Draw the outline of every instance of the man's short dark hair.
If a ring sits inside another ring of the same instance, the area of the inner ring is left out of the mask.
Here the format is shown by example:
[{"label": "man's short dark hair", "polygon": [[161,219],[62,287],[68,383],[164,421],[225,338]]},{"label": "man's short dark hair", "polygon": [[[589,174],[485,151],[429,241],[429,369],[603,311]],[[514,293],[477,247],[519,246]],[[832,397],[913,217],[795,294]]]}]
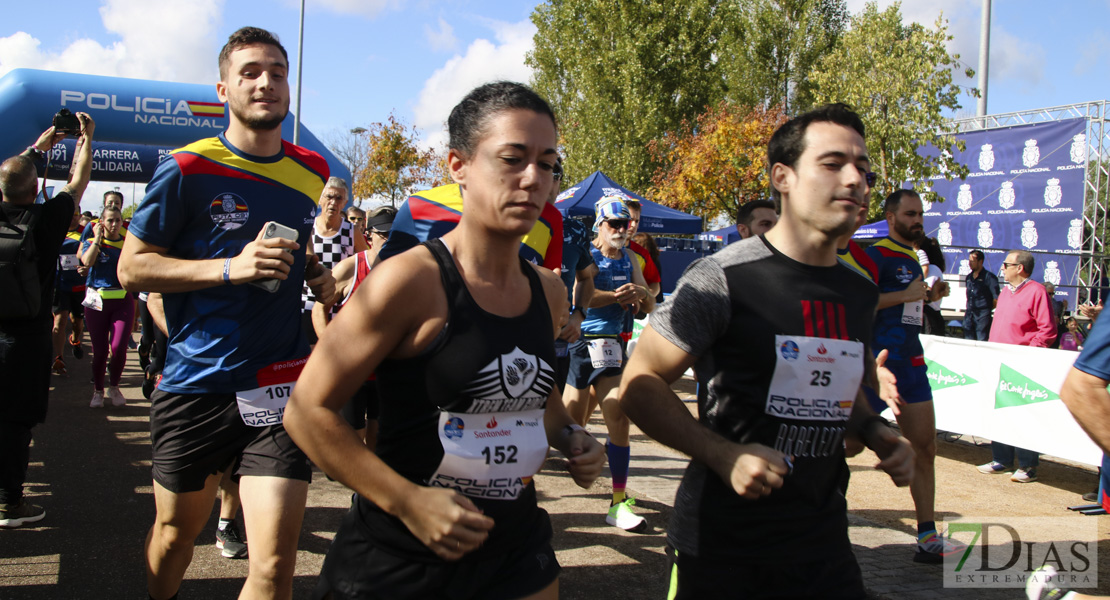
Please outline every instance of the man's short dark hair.
[{"label": "man's short dark hair", "polygon": [[490,119],[495,115],[504,111],[522,109],[531,110],[537,113],[549,116],[557,128],[557,123],[553,110],[545,100],[530,88],[522,84],[508,81],[499,81],[482,85],[470,91],[452,110],[448,118],[449,148],[454,149],[468,157],[472,155],[484,133]]},{"label": "man's short dark hair", "polygon": [[121,206],[124,202],[124,196],[120,191],[116,190],[109,190],[104,193],[102,199],[102,205],[107,204],[107,198],[111,195],[118,196]]},{"label": "man's short dark hair", "polygon": [[776,205],[774,201],[761,199],[759,200],[753,200],[741,205],[737,212],[736,225],[743,225],[750,228],[754,211],[761,208],[769,209],[776,212]]},{"label": "man's short dark hair", "polygon": [[[810,124],[817,122],[828,122],[851,128],[865,138],[865,127],[859,115],[853,111],[849,105],[841,103],[834,103],[821,106],[787,121],[774,132],[768,146],[768,172],[778,163],[793,168],[805,149],[805,134]],[[772,195],[776,202],[781,201],[781,193],[772,185]]]},{"label": "man's short dark hair", "polygon": [[630,197],[625,200],[625,204],[630,211],[636,211],[642,213],[642,205],[640,201]]},{"label": "man's short dark hair", "polygon": [[969,252],[969,256],[973,256],[981,263],[985,261],[985,256],[983,252],[979,250],[973,250]]},{"label": "man's short dark hair", "polygon": [[919,194],[915,191],[910,189],[899,189],[892,193],[885,199],[883,204],[884,210],[884,214],[897,213],[897,212],[904,197],[910,196],[920,198]]},{"label": "man's short dark hair", "polygon": [[1032,272],[1035,266],[1035,260],[1033,254],[1024,250],[1015,249],[1010,251],[1007,255],[1014,255],[1014,262],[1022,266],[1024,274],[1028,277],[1032,277]]},{"label": "man's short dark hair", "polygon": [[235,51],[244,47],[261,44],[274,46],[279,49],[288,64],[288,55],[277,36],[264,29],[249,26],[243,27],[231,34],[227,42],[220,52],[218,60],[219,73],[222,81],[226,78],[230,54]]},{"label": "man's short dark hair", "polygon": [[37,190],[37,173],[33,162],[28,156],[18,155],[5,160],[0,166],[0,197],[13,204],[29,204],[34,202]]}]

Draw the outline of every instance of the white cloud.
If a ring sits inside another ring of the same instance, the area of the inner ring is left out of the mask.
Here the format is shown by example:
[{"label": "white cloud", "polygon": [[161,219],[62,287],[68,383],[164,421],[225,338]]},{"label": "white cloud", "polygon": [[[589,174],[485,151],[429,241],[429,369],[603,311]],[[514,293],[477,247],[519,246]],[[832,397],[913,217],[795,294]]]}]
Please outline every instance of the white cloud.
[{"label": "white cloud", "polygon": [[214,35],[222,15],[223,0],[192,0],[185,2],[174,0],[107,0],[100,9],[103,26],[110,33],[118,36],[119,40],[105,45],[93,39],[84,38],[75,40],[59,52],[44,52],[39,41],[23,31],[0,39],[0,75],[11,69],[22,67],[100,75],[198,83],[210,83],[216,79],[215,60],[219,45]]},{"label": "white cloud", "polygon": [[425,37],[432,49],[438,51],[449,51],[454,50],[458,42],[453,29],[443,18],[439,18],[438,23],[439,27],[437,31],[427,24],[424,25],[424,29]]},{"label": "white cloud", "polygon": [[477,39],[470,44],[463,55],[455,55],[425,81],[414,110],[415,126],[425,132],[425,143],[433,147],[445,146],[447,139],[445,123],[451,109],[473,88],[484,83],[502,79],[528,83],[531,77],[531,69],[524,64],[526,53],[532,49],[535,27],[528,19],[517,23],[491,22],[495,40]]},{"label": "white cloud", "polygon": [[342,14],[351,14],[369,17],[375,17],[386,9],[397,8],[404,4],[404,0],[314,0],[313,4],[321,6],[328,10]]},{"label": "white cloud", "polygon": [[[961,64],[978,71],[980,27],[982,18],[980,3],[963,0],[934,0],[930,2],[902,2],[901,9],[904,22],[916,22],[932,29],[938,16],[942,15],[947,21],[948,33],[954,38],[948,42],[948,52],[960,55]],[[992,17],[989,75],[991,84],[1005,80],[1019,81],[1030,89],[1040,83],[1044,75],[1045,63],[1045,50],[1039,43],[1022,40],[998,24],[996,17]],[[954,73],[955,84],[974,87],[978,85],[978,74],[972,81],[963,76],[962,69]],[[867,0],[848,0],[847,5],[850,12],[856,14],[862,10]],[[880,11],[893,4],[895,0],[879,0]],[[960,102],[974,104],[974,100],[963,97]]]}]

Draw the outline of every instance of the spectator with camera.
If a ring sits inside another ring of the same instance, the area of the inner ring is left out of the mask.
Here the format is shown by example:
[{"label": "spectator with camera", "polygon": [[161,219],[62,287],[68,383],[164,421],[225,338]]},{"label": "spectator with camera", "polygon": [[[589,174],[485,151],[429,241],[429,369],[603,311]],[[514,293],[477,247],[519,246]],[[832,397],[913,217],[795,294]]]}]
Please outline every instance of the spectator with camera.
[{"label": "spectator with camera", "polygon": [[0,381],[4,381],[5,392],[0,395],[0,527],[14,528],[44,519],[46,510],[23,499],[23,487],[29,462],[32,428],[45,420],[52,360],[52,302],[60,249],[74,213],[91,175],[91,142],[95,122],[85,113],[77,113],[79,128],[73,173],[69,182],[57,195],[41,204],[35,204],[38,191],[36,164],[44,162],[46,152],[67,134],[52,126],[21,154],[3,161],[0,167],[0,290]]}]

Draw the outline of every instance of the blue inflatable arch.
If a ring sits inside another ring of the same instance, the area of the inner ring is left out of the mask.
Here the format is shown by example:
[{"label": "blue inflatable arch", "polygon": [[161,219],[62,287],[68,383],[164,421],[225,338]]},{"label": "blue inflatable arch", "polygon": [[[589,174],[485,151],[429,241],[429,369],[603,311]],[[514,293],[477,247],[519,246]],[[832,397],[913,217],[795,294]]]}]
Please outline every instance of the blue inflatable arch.
[{"label": "blue inflatable arch", "polygon": [[[188,84],[15,68],[0,79],[0,120],[4,133],[0,138],[0,159],[18,154],[51,124],[53,115],[61,108],[89,113],[96,122],[92,179],[98,181],[145,183],[149,181],[159,160],[171,150],[219,133],[227,128],[226,106],[218,101],[214,85]],[[350,170],[302,124],[299,144],[320,154],[327,160],[332,175],[351,181]],[[65,179],[73,156],[74,139],[66,139],[52,150],[49,178]],[[282,124],[283,139],[293,141],[294,119],[290,113]]]}]

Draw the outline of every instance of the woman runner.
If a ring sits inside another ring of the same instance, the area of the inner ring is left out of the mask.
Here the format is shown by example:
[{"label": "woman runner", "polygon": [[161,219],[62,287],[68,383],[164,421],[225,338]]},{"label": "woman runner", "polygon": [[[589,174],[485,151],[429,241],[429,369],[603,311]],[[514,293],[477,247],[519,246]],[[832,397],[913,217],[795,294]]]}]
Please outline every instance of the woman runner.
[{"label": "woman runner", "polygon": [[[448,234],[375,266],[316,347],[287,406],[284,423],[292,438],[323,470],[358,493],[327,554],[315,598],[557,598],[559,569],[551,544],[551,526],[546,512],[537,506],[533,476],[543,464],[550,444],[568,456],[570,474],[581,487],[589,487],[603,465],[603,448],[567,415],[554,384],[554,339],[569,312],[560,278],[518,258],[520,242],[538,218],[552,187],[557,141],[554,115],[545,101],[525,86],[501,81],[474,89],[453,109],[448,121],[450,140],[448,163],[453,179],[461,186],[465,208],[458,226]],[[368,449],[338,412],[371,372],[376,372],[381,402],[377,451]]]},{"label": "woman runner", "polygon": [[93,348],[92,362],[94,385],[94,393],[90,402],[91,409],[104,406],[104,376],[111,346],[111,363],[108,367],[109,375],[108,399],[113,406],[125,406],[126,400],[118,388],[125,364],[134,316],[134,302],[131,296],[121,285],[117,275],[117,267],[125,236],[121,231],[122,214],[116,207],[105,208],[98,223],[94,225],[94,237],[82,244],[80,259],[83,266],[88,267],[85,317]]}]

